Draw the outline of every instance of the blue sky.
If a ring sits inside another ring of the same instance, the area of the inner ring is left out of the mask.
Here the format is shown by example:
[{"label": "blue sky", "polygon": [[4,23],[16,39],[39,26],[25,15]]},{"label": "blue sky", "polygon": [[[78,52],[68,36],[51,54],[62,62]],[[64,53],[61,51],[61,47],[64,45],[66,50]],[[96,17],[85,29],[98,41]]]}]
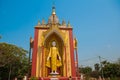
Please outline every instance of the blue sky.
[{"label": "blue sky", "polygon": [[66,24],[69,20],[73,28],[74,34],[74,36],[76,36],[78,40],[78,45],[79,61],[79,65],[87,65],[91,66],[95,63],[99,61],[98,56],[100,56],[110,61],[114,61],[120,58],[120,0],[0,0],[0,34],[2,37],[2,39],[0,39],[0,42],[5,42],[17,45],[17,46],[22,47],[27,50],[29,49],[29,38],[30,36],[34,37],[34,26],[36,26],[39,19],[40,21],[44,18],[47,23],[48,19],[48,18],[51,14],[51,10],[53,2],[54,1],[55,1],[56,11],[58,17],[60,21],[60,22],[64,19],[66,22]]}]

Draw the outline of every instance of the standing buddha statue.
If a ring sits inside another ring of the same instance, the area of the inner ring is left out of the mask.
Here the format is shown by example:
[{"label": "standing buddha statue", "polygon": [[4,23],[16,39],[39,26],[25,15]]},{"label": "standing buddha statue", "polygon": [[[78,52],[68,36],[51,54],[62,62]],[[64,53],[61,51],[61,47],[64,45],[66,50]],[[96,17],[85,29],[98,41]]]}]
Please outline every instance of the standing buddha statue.
[{"label": "standing buddha statue", "polygon": [[47,59],[46,66],[52,69],[51,70],[52,72],[50,73],[57,73],[57,68],[61,66],[62,66],[61,59],[58,48],[56,46],[56,42],[54,40],[52,43],[52,47],[50,47],[50,49]]}]

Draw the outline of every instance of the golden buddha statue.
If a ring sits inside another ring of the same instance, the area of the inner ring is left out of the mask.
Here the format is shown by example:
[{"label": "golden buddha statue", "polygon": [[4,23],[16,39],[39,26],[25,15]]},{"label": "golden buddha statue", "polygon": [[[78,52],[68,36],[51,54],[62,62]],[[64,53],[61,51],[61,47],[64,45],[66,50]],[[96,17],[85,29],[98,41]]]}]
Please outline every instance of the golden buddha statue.
[{"label": "golden buddha statue", "polygon": [[50,73],[57,73],[57,68],[61,66],[62,66],[61,59],[58,49],[56,46],[56,42],[54,40],[52,43],[52,47],[50,47],[50,49],[47,59],[46,66],[52,69],[51,70],[52,72]]}]

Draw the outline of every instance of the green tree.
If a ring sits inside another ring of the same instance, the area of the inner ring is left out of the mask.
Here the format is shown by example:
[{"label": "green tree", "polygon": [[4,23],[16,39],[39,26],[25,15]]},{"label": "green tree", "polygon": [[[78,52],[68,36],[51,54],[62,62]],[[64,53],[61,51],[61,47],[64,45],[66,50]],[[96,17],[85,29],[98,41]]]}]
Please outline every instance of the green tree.
[{"label": "green tree", "polygon": [[92,71],[90,75],[90,76],[95,78],[99,78],[99,72],[97,71]]},{"label": "green tree", "polygon": [[120,58],[118,58],[117,62],[120,66]]},{"label": "green tree", "polygon": [[28,63],[28,59],[27,54],[28,52],[22,48],[16,46],[11,44],[4,43],[0,43],[0,78],[1,80],[5,80],[10,79],[10,80],[16,77],[22,78],[26,73],[27,75],[28,69],[28,65],[29,67]]},{"label": "green tree", "polygon": [[79,68],[80,73],[86,74],[90,74],[92,72],[92,68],[87,66],[88,67],[85,67]]},{"label": "green tree", "polygon": [[95,70],[91,72],[90,76],[91,74],[91,77],[98,78],[100,73],[99,70],[100,72],[100,64],[96,63],[95,65],[94,63],[94,68]]},{"label": "green tree", "polygon": [[106,61],[102,61],[102,63],[101,61],[102,67],[104,67],[110,64],[110,62],[109,62],[105,60]]},{"label": "green tree", "polygon": [[94,65],[95,71],[99,72],[100,68],[100,65],[97,63]]},{"label": "green tree", "polygon": [[[117,77],[119,77],[120,75],[120,69],[119,58],[117,62],[118,63],[111,63],[107,61],[103,61],[102,64],[103,65],[102,68],[104,77],[114,77],[112,78]],[[101,74],[101,71],[100,72]]]},{"label": "green tree", "polygon": [[111,63],[107,65],[103,68],[105,78],[106,77],[119,77],[120,75],[120,65],[119,65],[115,63]]},{"label": "green tree", "polygon": [[92,73],[92,68],[88,66],[87,67],[83,67],[79,68],[80,73],[84,74],[85,76],[85,80],[88,80],[90,77],[91,71]]}]

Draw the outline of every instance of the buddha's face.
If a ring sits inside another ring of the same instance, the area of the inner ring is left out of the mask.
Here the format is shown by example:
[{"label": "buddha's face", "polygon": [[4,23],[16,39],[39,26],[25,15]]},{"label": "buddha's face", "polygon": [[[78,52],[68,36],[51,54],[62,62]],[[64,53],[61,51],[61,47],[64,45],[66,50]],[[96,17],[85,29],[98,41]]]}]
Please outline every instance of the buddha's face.
[{"label": "buddha's face", "polygon": [[53,48],[54,47],[56,46],[56,42],[54,40],[52,43]]}]

